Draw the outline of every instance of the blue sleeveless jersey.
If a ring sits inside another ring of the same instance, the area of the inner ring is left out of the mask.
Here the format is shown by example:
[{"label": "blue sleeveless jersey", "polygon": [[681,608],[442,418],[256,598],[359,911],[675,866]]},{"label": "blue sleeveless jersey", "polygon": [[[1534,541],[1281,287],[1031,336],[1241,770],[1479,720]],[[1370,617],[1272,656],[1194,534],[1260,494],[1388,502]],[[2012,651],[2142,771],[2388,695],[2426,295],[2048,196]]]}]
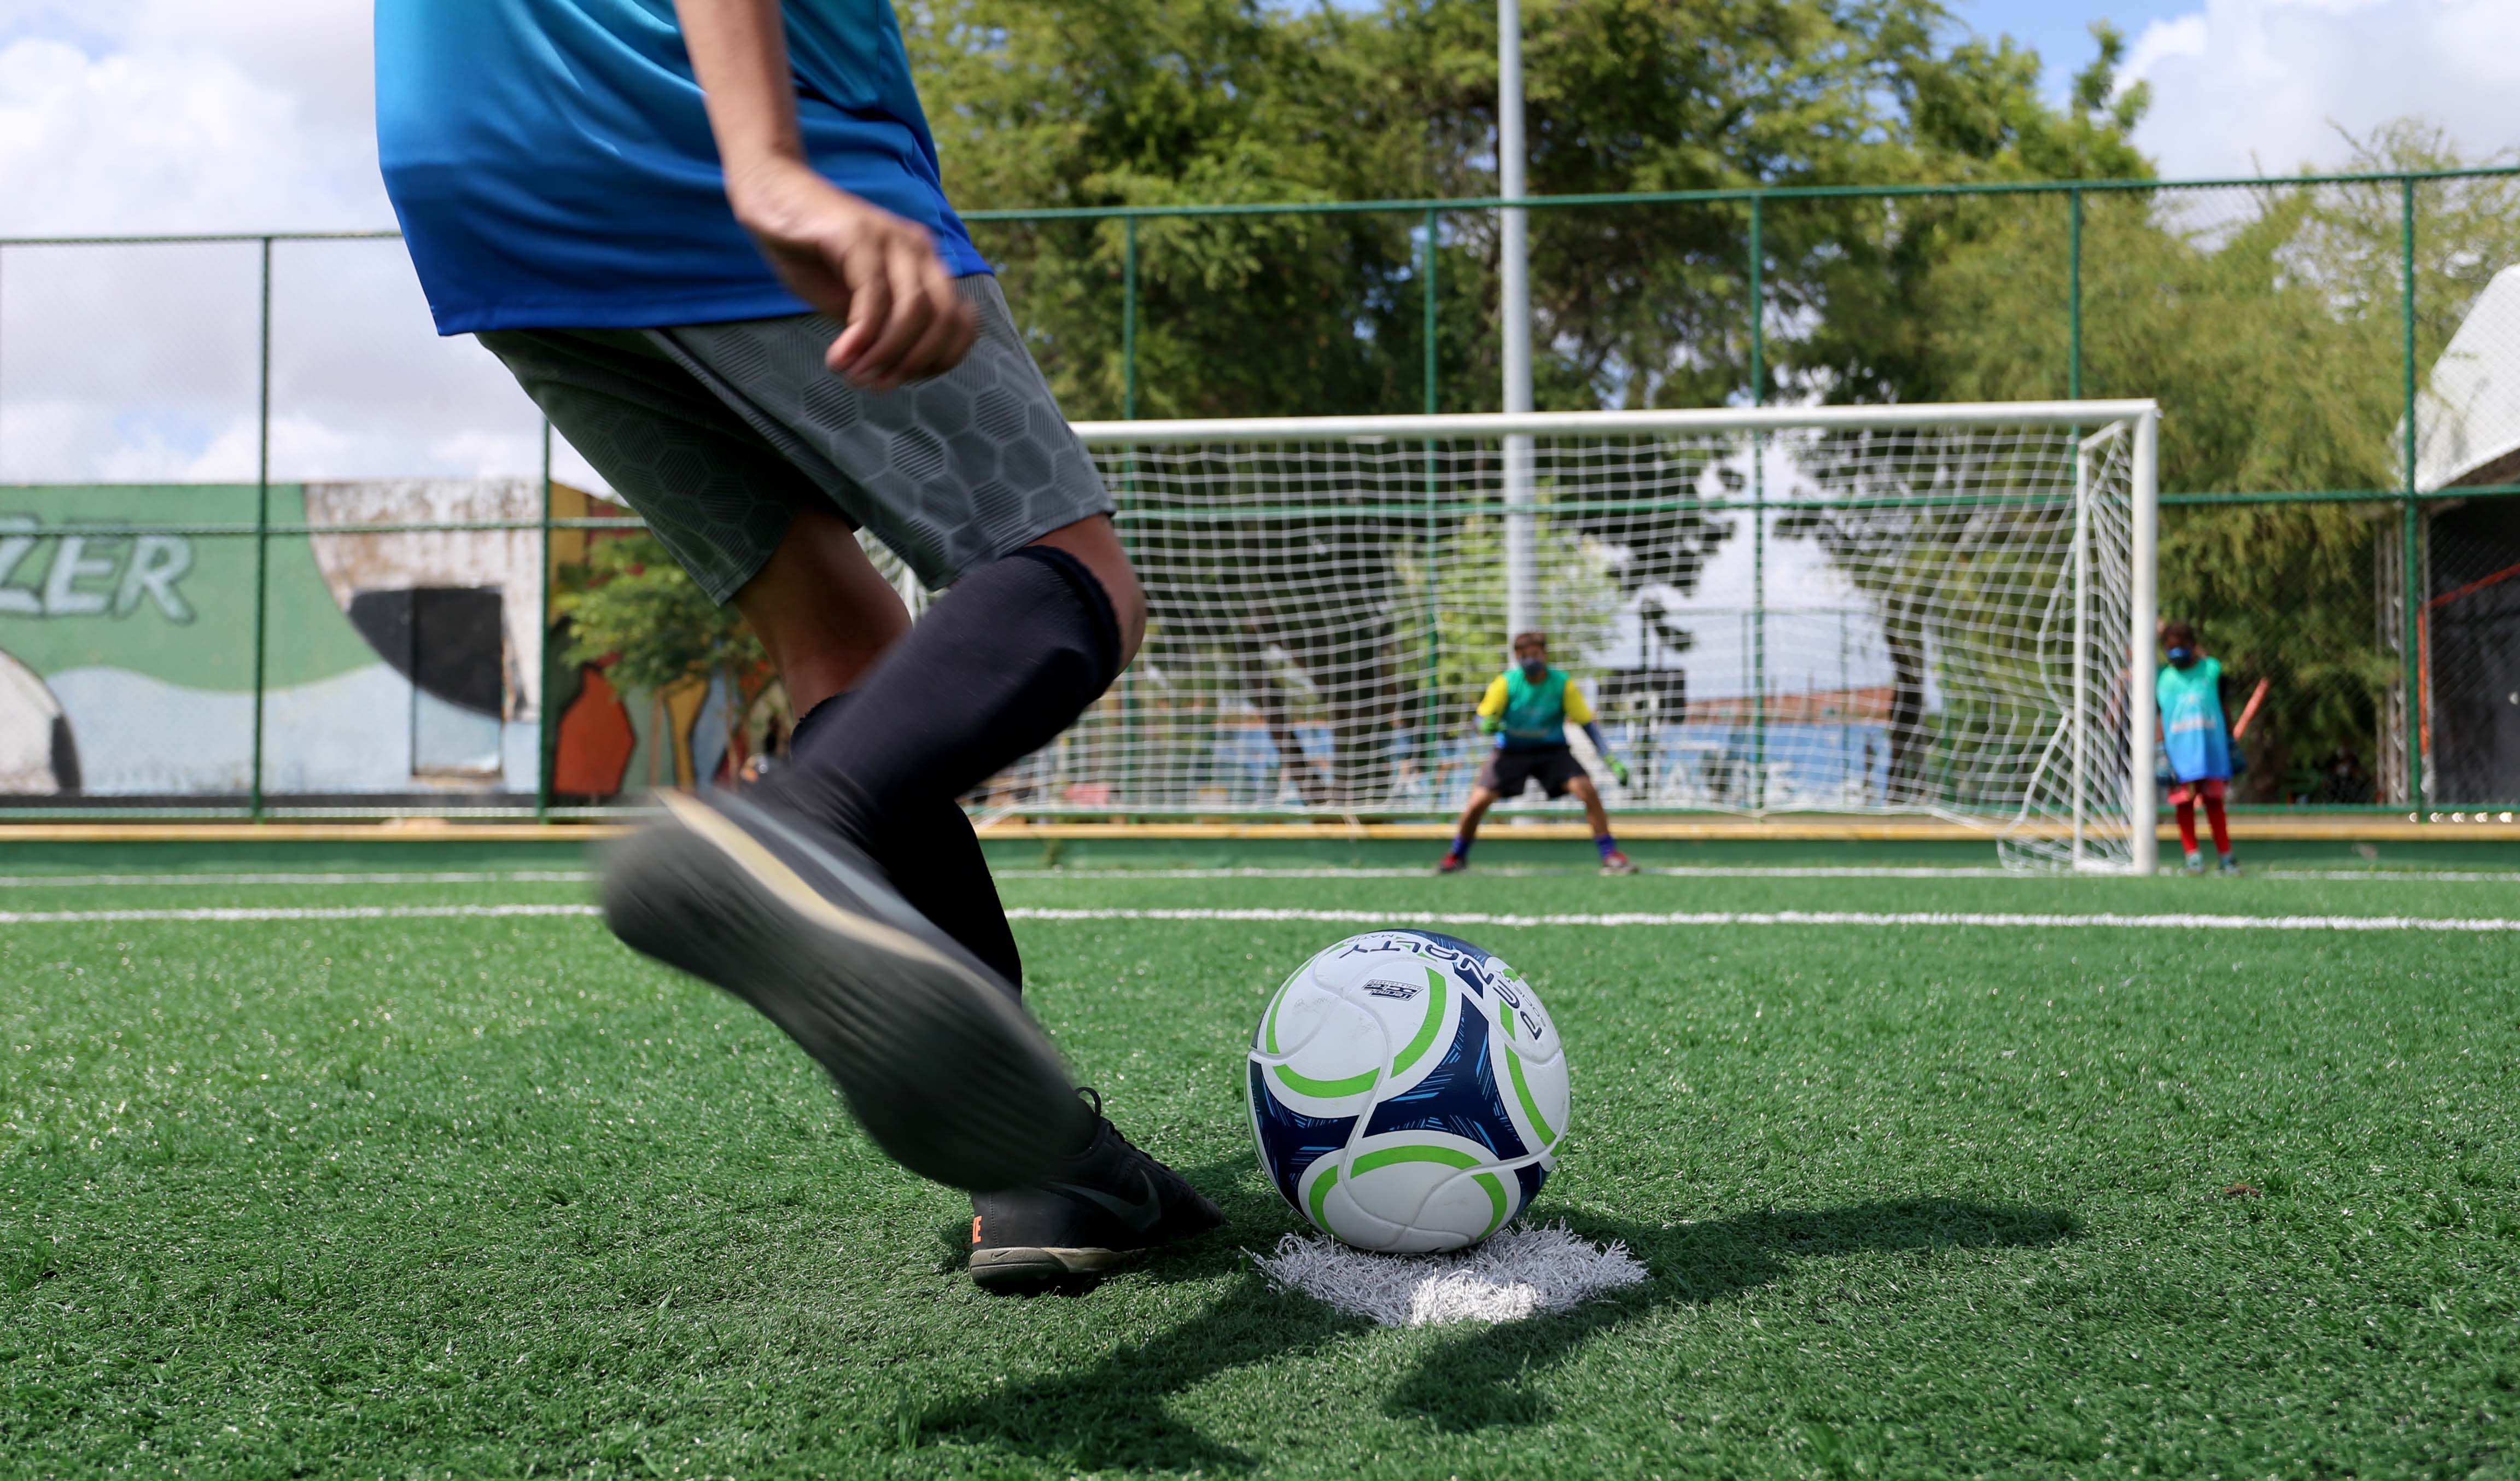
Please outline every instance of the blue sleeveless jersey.
[{"label": "blue sleeveless jersey", "polygon": [[[442,335],[511,328],[642,328],[776,316],[806,311],[776,278],[728,206],[719,159],[671,0],[378,0],[375,8],[379,159],[413,260]],[[815,168],[840,188],[929,229],[949,270],[959,276],[987,270],[942,190],[935,148],[914,87],[902,36],[887,0],[786,0],[785,17],[803,140]]]},{"label": "blue sleeveless jersey", "polygon": [[2230,778],[2233,773],[2228,723],[2220,695],[2221,665],[2217,658],[2204,656],[2183,670],[2166,664],[2157,676],[2157,696],[2162,728],[2162,742],[2173,777],[2180,783]]}]

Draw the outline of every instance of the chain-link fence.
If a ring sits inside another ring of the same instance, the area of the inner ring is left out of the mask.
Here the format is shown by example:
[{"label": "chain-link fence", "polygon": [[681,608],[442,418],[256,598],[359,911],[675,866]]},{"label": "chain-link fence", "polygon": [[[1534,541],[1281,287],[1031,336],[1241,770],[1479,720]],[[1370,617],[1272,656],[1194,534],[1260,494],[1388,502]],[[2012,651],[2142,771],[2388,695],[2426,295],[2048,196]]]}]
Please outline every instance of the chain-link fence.
[{"label": "chain-link fence", "polygon": [[[2445,812],[2520,804],[2520,172],[2228,182],[1776,190],[1530,201],[1541,405],[1568,408],[2145,396],[2163,402],[2161,610],[2195,622],[2231,674],[2250,804]],[[477,345],[435,338],[397,240],[374,237],[0,242],[0,794],[19,812],[536,812],[608,806],[653,781],[704,781],[776,744],[778,698],[751,674],[698,674],[659,691],[615,686],[553,620],[555,595],[588,579],[588,553],[636,524]],[[971,214],[1069,414],[1104,418],[1489,410],[1498,403],[1494,200]],[[1884,616],[1816,530],[1740,522],[1701,551],[1587,552],[1688,569],[1611,624],[1633,648],[1567,652],[1646,764],[1654,806],[1737,805],[1775,756],[1806,757],[1792,781],[1877,801],[1861,744],[1829,750],[1810,728],[1866,723],[1865,652]],[[1237,728],[1227,791],[1300,808],[1302,743],[1265,735]],[[1473,674],[1396,674],[1404,708],[1450,741]],[[1698,754],[1730,703],[1753,729]],[[1153,529],[1122,487],[1122,527],[1138,540]]]}]

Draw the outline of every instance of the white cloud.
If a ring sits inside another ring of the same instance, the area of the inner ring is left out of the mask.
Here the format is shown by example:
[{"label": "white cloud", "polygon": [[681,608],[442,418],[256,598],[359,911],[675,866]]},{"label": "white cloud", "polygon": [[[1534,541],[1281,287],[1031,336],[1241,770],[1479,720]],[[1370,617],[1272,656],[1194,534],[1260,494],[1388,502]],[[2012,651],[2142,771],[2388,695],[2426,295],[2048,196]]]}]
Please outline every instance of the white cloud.
[{"label": "white cloud", "polygon": [[2172,177],[2291,172],[2304,164],[2335,167],[2351,153],[2339,130],[2361,135],[2401,116],[2419,116],[2446,129],[2469,155],[2487,155],[2520,143],[2520,121],[2508,100],[2520,78],[2520,5],[2508,0],[2207,0],[2200,10],[2147,25],[2132,47],[2127,76],[2150,81],[2156,102],[2137,140]]},{"label": "white cloud", "polygon": [[[25,0],[0,22],[0,237],[376,229],[393,224],[375,162],[370,8],[359,0],[84,0],[75,7]],[[0,270],[0,481],[250,480],[258,464],[259,247],[244,245],[8,248]],[[471,340],[437,340],[399,244],[281,243],[274,255],[271,460],[278,479],[532,474],[541,465],[537,415],[503,371]],[[564,454],[562,475],[587,471]]]}]

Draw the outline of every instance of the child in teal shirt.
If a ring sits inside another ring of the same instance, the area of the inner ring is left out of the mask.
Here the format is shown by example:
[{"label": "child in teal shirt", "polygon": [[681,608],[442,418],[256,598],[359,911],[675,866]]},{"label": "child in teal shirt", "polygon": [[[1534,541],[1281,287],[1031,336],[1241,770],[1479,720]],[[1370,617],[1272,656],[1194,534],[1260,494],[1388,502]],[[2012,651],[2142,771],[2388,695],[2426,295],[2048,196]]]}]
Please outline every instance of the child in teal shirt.
[{"label": "child in teal shirt", "polygon": [[2196,828],[2197,803],[2202,800],[2223,874],[2236,874],[2225,807],[2228,785],[2235,769],[2228,716],[2221,690],[2223,670],[2220,660],[2202,653],[2193,626],[2184,621],[2166,623],[2161,636],[2168,661],[2155,680],[2163,745],[2173,785],[2168,797],[2175,807],[2188,874],[2202,874],[2203,864]]}]

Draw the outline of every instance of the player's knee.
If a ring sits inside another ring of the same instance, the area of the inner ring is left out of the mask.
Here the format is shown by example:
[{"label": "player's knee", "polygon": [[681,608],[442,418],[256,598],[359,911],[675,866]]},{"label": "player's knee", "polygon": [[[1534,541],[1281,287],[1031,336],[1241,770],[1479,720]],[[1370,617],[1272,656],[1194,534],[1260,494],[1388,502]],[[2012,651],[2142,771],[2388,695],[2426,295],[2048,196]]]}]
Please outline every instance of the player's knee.
[{"label": "player's knee", "polygon": [[1590,805],[1598,803],[1599,799],[1598,790],[1590,779],[1580,777],[1569,781],[1568,789],[1578,800]]},{"label": "player's knee", "polygon": [[1148,617],[1146,594],[1109,516],[1098,515],[1053,531],[1036,542],[1062,550],[1086,567],[1103,589],[1121,638],[1123,667],[1134,657],[1142,641]]}]

